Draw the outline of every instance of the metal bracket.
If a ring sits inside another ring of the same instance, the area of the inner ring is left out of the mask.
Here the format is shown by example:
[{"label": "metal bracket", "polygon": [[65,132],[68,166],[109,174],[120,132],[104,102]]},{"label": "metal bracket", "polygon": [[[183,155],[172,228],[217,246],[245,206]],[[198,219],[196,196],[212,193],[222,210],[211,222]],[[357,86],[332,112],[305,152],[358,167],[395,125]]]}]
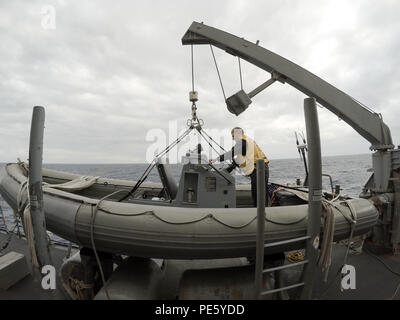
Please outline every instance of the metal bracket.
[{"label": "metal bracket", "polygon": [[271,78],[266,81],[247,94],[245,91],[241,90],[235,94],[226,99],[227,108],[232,114],[238,115],[245,111],[252,102],[251,98],[252,98],[264,90],[275,82],[278,81],[285,84],[285,77],[274,71],[271,74]]}]

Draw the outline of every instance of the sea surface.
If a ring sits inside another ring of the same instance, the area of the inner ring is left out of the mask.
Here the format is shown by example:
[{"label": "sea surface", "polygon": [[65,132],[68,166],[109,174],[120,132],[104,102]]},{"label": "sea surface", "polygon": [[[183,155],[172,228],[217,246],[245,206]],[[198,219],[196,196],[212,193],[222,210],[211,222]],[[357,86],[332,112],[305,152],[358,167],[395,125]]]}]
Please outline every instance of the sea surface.
[{"label": "sea surface", "polygon": [[[367,171],[372,167],[371,154],[362,154],[360,155],[332,156],[322,158],[323,167],[322,170],[324,174],[329,174],[332,178],[333,182],[333,186],[340,185],[343,193],[353,196],[358,196],[371,173]],[[138,180],[149,164],[44,164],[43,167],[51,169],[85,175],[122,179],[131,180]],[[297,178],[304,180],[305,173],[303,161],[299,158],[295,159],[280,159],[270,160],[270,177],[269,181],[282,184],[289,183],[295,183]],[[0,199],[0,205],[4,214],[7,226],[9,229],[13,227],[15,223],[14,215],[11,209],[3,199]],[[177,181],[179,181],[182,165],[178,164],[170,164],[173,173]],[[160,181],[157,170],[154,168],[146,180],[156,182]],[[236,173],[236,184],[243,184],[250,183],[249,179]],[[331,189],[329,178],[323,176],[323,188],[327,190]],[[0,228],[4,228],[4,223],[0,214]],[[61,240],[53,235],[50,235],[54,239]],[[1,168],[4,163],[0,164]]]}]

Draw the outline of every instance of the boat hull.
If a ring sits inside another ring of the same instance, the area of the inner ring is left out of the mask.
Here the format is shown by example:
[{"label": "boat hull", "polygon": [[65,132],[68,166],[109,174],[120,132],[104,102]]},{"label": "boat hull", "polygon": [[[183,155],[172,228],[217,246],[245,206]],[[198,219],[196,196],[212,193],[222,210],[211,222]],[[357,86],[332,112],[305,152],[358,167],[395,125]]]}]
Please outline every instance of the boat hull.
[{"label": "boat hull", "polygon": [[[175,259],[206,259],[254,256],[255,250],[257,223],[257,208],[191,208],[159,206],[111,201],[106,199],[100,202],[93,226],[93,235],[97,250],[107,252],[132,256]],[[44,187],[43,198],[47,229],[65,239],[86,247],[91,247],[91,228],[93,211],[100,200],[51,188]],[[265,239],[266,243],[281,241],[306,235],[308,205],[296,205],[292,206],[270,207],[266,208],[266,218]],[[0,192],[9,205],[17,212],[18,208],[17,200],[22,185],[27,179],[23,169],[19,164],[9,164],[0,169]],[[377,221],[378,213],[376,209],[367,199],[348,199],[357,214],[357,221],[354,232],[354,236],[368,233]],[[348,238],[351,230],[350,224],[345,216],[351,217],[351,212],[347,205],[336,203],[336,208],[332,207],[335,217],[335,241]],[[119,189],[129,189],[135,182],[131,181],[108,179],[99,179],[95,188],[105,187],[109,193]],[[266,254],[274,253],[304,247],[304,243],[292,243],[265,249]],[[43,175],[72,180],[75,175],[44,169]],[[19,195],[23,204],[26,200],[26,191]],[[157,183],[144,185],[148,188],[158,188]]]}]

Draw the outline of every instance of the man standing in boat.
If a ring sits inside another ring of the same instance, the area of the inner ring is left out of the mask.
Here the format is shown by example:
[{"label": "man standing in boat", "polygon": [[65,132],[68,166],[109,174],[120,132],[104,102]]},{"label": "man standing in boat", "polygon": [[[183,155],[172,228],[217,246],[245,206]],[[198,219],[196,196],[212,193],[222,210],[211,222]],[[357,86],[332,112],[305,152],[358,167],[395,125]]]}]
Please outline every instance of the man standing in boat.
[{"label": "man standing in boat", "polygon": [[[269,172],[268,159],[258,145],[250,138],[245,135],[243,129],[239,127],[234,127],[231,131],[232,138],[235,142],[235,146],[229,151],[223,154],[218,159],[211,159],[210,162],[213,163],[218,160],[221,162],[227,160],[232,160],[234,165],[240,168],[240,169],[244,175],[250,177],[251,181],[251,192],[254,206],[257,206],[257,185],[256,162],[257,159],[263,158],[265,162],[265,175],[266,191],[268,186]],[[267,191],[266,196],[266,206],[268,206],[268,202]]]}]

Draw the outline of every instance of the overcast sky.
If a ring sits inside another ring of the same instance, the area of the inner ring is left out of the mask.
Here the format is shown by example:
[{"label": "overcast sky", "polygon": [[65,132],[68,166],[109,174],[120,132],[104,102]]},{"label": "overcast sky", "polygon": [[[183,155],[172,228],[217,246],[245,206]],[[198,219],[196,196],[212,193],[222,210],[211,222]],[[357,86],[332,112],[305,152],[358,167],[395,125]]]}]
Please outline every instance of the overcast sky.
[{"label": "overcast sky", "polygon": [[[0,161],[9,162],[28,157],[29,132],[33,105],[43,105],[46,111],[44,163],[121,163],[144,162],[154,141],[149,141],[157,131],[172,136],[184,128],[190,115],[188,96],[191,86],[190,47],[181,45],[181,38],[193,21],[199,21],[252,41],[260,40],[260,45],[304,67],[352,96],[383,116],[392,133],[394,144],[400,143],[400,71],[400,1],[282,1],[174,1],[80,1],[33,1],[1,0],[0,5]],[[210,133],[225,133],[225,147],[230,147],[229,128],[239,125],[253,135],[257,142],[271,159],[298,157],[293,131],[305,131],[303,108],[304,95],[288,85],[277,83],[254,98],[248,110],[238,117],[231,114],[226,109],[209,47],[195,47],[195,69],[196,89],[199,93],[198,112]],[[318,108],[319,113],[323,156],[368,153],[370,144],[343,121],[325,109]],[[225,89],[228,96],[240,89],[237,59],[216,48],[216,55]],[[242,61],[244,88],[248,93],[271,75]],[[55,9],[55,26],[49,18],[48,6]],[[190,147],[190,141],[182,149]]]}]

